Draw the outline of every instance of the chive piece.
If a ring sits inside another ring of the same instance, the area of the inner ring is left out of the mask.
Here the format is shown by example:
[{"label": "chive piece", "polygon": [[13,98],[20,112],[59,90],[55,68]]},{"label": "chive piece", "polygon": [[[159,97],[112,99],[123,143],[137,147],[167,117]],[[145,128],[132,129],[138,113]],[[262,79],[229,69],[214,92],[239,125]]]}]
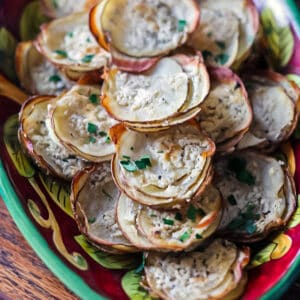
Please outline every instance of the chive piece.
[{"label": "chive piece", "polygon": [[197,233],[196,233],[195,237],[197,238],[195,239],[202,239],[203,238],[202,235],[201,235]]},{"label": "chive piece", "polygon": [[108,136],[107,135],[107,133],[103,131],[100,131],[98,134],[102,137]]},{"label": "chive piece", "polygon": [[186,231],[185,233],[181,235],[179,239],[181,242],[185,242],[186,240],[190,238],[190,233]]},{"label": "chive piece", "polygon": [[229,55],[225,53],[222,53],[220,54],[215,57],[215,61],[220,64],[223,65],[227,64],[226,63],[229,59]]},{"label": "chive piece", "polygon": [[94,94],[91,94],[89,97],[89,101],[94,104],[97,104],[98,102],[98,98],[99,100],[98,95]]},{"label": "chive piece", "polygon": [[248,234],[252,234],[255,233],[256,229],[257,229],[255,224],[254,224],[252,220],[247,220],[245,226],[245,228]]},{"label": "chive piece", "polygon": [[113,199],[113,197],[104,189],[102,189],[102,193],[108,197],[109,199]]},{"label": "chive piece", "polygon": [[179,32],[183,32],[185,27],[186,27],[186,23],[187,24],[186,20],[179,20],[178,23],[178,30]]},{"label": "chive piece", "polygon": [[89,218],[88,221],[89,224],[91,224],[95,223],[96,219],[94,216],[93,218]]},{"label": "chive piece", "polygon": [[49,77],[49,82],[53,82],[56,83],[61,81],[62,80],[60,76],[56,74],[53,75]]},{"label": "chive piece", "polygon": [[220,41],[216,41],[217,46],[221,49],[224,50],[226,46],[225,43],[226,42]]},{"label": "chive piece", "polygon": [[230,204],[230,205],[234,206],[238,204],[237,203],[235,197],[233,195],[229,195],[227,199],[227,200]]},{"label": "chive piece", "polygon": [[212,53],[211,52],[207,50],[203,50],[202,53],[202,55],[205,61],[209,56],[212,56]]},{"label": "chive piece", "polygon": [[154,214],[150,214],[150,217],[156,217],[158,216]]},{"label": "chive piece", "polygon": [[54,51],[54,52],[64,58],[67,58],[68,57],[67,52],[63,50],[58,49]]},{"label": "chive piece", "polygon": [[245,183],[249,185],[254,185],[255,183],[255,178],[246,168],[246,160],[242,158],[236,157],[235,158],[231,158],[228,163],[228,169],[234,173],[236,177],[240,182]]},{"label": "chive piece", "polygon": [[91,62],[95,55],[93,54],[89,54],[87,55],[86,55],[83,57],[81,61],[84,63],[87,63]]},{"label": "chive piece", "polygon": [[111,140],[109,136],[107,136],[105,142],[107,144],[111,143]]},{"label": "chive piece", "polygon": [[135,164],[139,170],[142,170],[152,166],[151,162],[150,157],[149,155],[145,155],[141,157],[140,160],[133,161],[135,162]]},{"label": "chive piece", "polygon": [[163,218],[163,220],[164,224],[172,226],[173,224],[174,226],[174,221],[170,219]]},{"label": "chive piece", "polygon": [[89,137],[89,142],[94,144],[95,142],[96,144],[96,138],[92,136]]},{"label": "chive piece", "polygon": [[182,221],[183,220],[182,215],[181,213],[177,212],[175,216],[175,219],[179,221]]},{"label": "chive piece", "polygon": [[163,152],[165,151],[161,150],[156,153],[165,153]]},{"label": "chive piece", "polygon": [[127,160],[130,160],[130,157],[126,155],[124,155],[121,157]]},{"label": "chive piece", "polygon": [[124,169],[130,172],[134,172],[138,170],[136,165],[132,162],[127,160],[124,161],[123,159],[121,162],[120,160],[120,163]]},{"label": "chive piece", "polygon": [[196,221],[197,209],[191,204],[188,209],[187,212],[187,218],[193,221],[194,222]]},{"label": "chive piece", "polygon": [[251,186],[253,186],[255,183],[255,178],[249,171],[245,170],[241,171],[241,172],[237,174],[237,178],[240,182],[245,183]]},{"label": "chive piece", "polygon": [[72,38],[73,36],[73,32],[69,32],[68,31],[67,36]]},{"label": "chive piece", "polygon": [[86,37],[86,42],[90,43],[91,41],[90,37],[88,37],[87,39]]},{"label": "chive piece", "polygon": [[133,145],[131,148],[130,146],[130,150],[133,151],[134,149]]},{"label": "chive piece", "polygon": [[92,134],[96,134],[98,129],[98,128],[95,124],[91,123],[88,123],[87,131]]}]

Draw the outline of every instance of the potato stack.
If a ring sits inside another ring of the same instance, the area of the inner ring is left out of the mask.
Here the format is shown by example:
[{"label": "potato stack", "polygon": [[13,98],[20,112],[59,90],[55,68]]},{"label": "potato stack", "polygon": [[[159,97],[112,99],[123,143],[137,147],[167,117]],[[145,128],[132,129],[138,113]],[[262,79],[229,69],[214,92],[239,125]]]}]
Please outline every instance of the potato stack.
[{"label": "potato stack", "polygon": [[72,189],[71,200],[75,219],[79,229],[91,243],[103,251],[121,255],[130,252],[145,252],[144,284],[153,294],[164,299],[235,299],[241,296],[247,283],[245,268],[250,258],[249,247],[240,245],[262,240],[271,232],[286,225],[295,209],[295,185],[288,165],[272,156],[273,151],[290,137],[297,123],[299,111],[299,91],[295,84],[282,75],[270,70],[239,72],[250,53],[259,29],[258,13],[251,0],[198,0],[104,0],[99,1],[82,1],[77,5],[70,1],[69,5],[52,7],[50,1],[43,1],[44,7],[53,20],[43,26],[36,40],[19,44],[16,54],[16,65],[21,84],[32,96],[22,107],[20,115],[19,139],[25,150],[43,171],[71,182]]}]

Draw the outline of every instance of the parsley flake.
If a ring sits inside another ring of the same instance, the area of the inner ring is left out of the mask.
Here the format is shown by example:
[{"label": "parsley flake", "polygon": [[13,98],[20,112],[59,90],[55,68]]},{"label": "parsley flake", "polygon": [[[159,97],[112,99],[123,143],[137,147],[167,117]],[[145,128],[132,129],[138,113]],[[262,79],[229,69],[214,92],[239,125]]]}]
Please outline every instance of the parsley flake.
[{"label": "parsley flake", "polygon": [[105,142],[107,144],[111,143],[111,140],[109,136],[107,136]]},{"label": "parsley flake", "polygon": [[181,242],[184,242],[189,239],[191,235],[190,232],[187,231],[181,235],[179,239]]},{"label": "parsley flake", "polygon": [[237,203],[235,197],[233,195],[229,195],[227,199],[227,200],[230,204],[230,205],[234,206],[238,204]]},{"label": "parsley flake", "polygon": [[233,158],[231,158],[228,163],[228,169],[234,173],[236,178],[240,181],[240,182],[245,183],[251,186],[255,184],[255,178],[246,168],[246,164],[247,164],[245,159],[237,157]]},{"label": "parsley flake", "polygon": [[95,223],[96,219],[94,216],[93,218],[89,218],[88,221],[89,224],[91,224]]},{"label": "parsley flake", "polygon": [[165,218],[163,218],[163,220],[164,224],[172,226],[173,224],[174,226],[174,220]]},{"label": "parsley flake", "polygon": [[142,156],[140,160],[136,160],[135,163],[138,169],[141,170],[148,168],[146,167],[150,167],[152,166],[151,163],[150,157],[149,155],[146,155]]},{"label": "parsley flake", "polygon": [[55,53],[64,58],[67,58],[68,56],[67,52],[63,50],[58,49],[54,51]]},{"label": "parsley flake", "polygon": [[217,46],[221,49],[224,50],[226,46],[225,43],[226,42],[220,41],[216,41]]},{"label": "parsley flake", "polygon": [[186,27],[186,23],[187,24],[186,20],[179,20],[178,23],[178,30],[179,32],[183,32],[185,27]]},{"label": "parsley flake", "polygon": [[73,36],[73,32],[69,32],[68,31],[67,36],[72,38]]},{"label": "parsley flake", "polygon": [[178,221],[182,221],[183,220],[182,215],[181,213],[177,212],[175,216],[175,219]]},{"label": "parsley flake", "polygon": [[88,123],[87,131],[92,134],[96,134],[98,129],[97,125],[96,125],[92,123]]},{"label": "parsley flake", "polygon": [[96,138],[92,136],[89,137],[89,142],[94,144],[95,142],[96,144]]},{"label": "parsley flake", "polygon": [[107,133],[104,131],[99,131],[98,135],[99,134],[102,138],[103,137],[107,136]]},{"label": "parsley flake", "polygon": [[56,83],[61,81],[62,80],[60,76],[56,74],[53,75],[49,77],[49,82],[53,82]]},{"label": "parsley flake", "polygon": [[187,214],[187,218],[193,221],[194,222],[196,221],[197,211],[197,210],[192,204],[188,207]]},{"label": "parsley flake", "polygon": [[202,57],[203,55],[204,60],[207,60],[209,56],[212,56],[212,53],[211,52],[207,50],[203,50],[202,53]]},{"label": "parsley flake", "polygon": [[223,65],[227,64],[226,63],[229,59],[229,55],[225,53],[222,53],[220,54],[215,57],[215,61],[220,64]]},{"label": "parsley flake", "polygon": [[81,61],[84,63],[87,63],[91,62],[95,55],[93,54],[89,54],[87,55],[86,55],[83,57]]},{"label": "parsley flake", "polygon": [[196,233],[195,237],[197,238],[195,239],[202,239],[203,238],[202,235],[201,235],[197,233]]},{"label": "parsley flake", "polygon": [[126,155],[124,155],[121,157],[127,160],[130,160],[130,157]]},{"label": "parsley flake", "polygon": [[121,161],[120,162],[120,163],[124,169],[128,171],[129,172],[134,172],[138,170],[137,166],[132,162],[128,160],[123,160]]},{"label": "parsley flake", "polygon": [[97,104],[98,102],[98,95],[94,94],[91,94],[89,97],[89,101],[94,104]]}]

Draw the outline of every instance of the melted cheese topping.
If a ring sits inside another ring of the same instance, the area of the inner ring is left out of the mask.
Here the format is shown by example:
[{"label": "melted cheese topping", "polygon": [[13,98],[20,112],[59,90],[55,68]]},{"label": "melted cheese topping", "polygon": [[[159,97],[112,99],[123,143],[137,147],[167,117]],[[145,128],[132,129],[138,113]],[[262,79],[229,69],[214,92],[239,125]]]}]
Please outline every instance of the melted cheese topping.
[{"label": "melted cheese topping", "polygon": [[45,101],[36,105],[31,113],[31,115],[27,116],[23,127],[26,134],[31,141],[33,145],[34,151],[39,155],[59,174],[63,177],[70,179],[74,176],[76,172],[89,165],[89,163],[83,159],[79,158],[69,151],[61,144],[52,139],[49,131],[46,125],[45,119],[46,121],[48,114],[47,106],[51,101]]},{"label": "melted cheese topping", "polygon": [[[68,143],[73,145],[81,152],[99,157],[109,155],[114,153],[114,144],[109,140],[108,132],[111,127],[117,123],[114,119],[110,118],[108,114],[100,104],[91,103],[89,97],[93,95],[99,98],[100,94],[100,89],[92,86],[76,86],[60,98],[56,103],[52,116],[54,123],[55,132],[59,138]],[[94,127],[95,130],[89,131],[90,126]]]},{"label": "melted cheese topping", "polygon": [[[286,205],[286,200],[284,195],[280,192],[284,184],[285,175],[279,162],[272,158],[266,158],[257,154],[246,153],[240,157],[246,160],[247,164],[247,169],[255,178],[255,185],[250,185],[240,182],[233,173],[229,171],[227,166],[228,160],[221,160],[215,165],[218,176],[215,182],[226,202],[221,223],[220,228],[224,229],[234,220],[243,213],[245,213],[249,207],[254,207],[249,217],[250,222],[256,226],[255,233],[262,233],[269,224],[276,223],[281,218],[285,211]],[[245,228],[238,227],[232,230],[237,233],[246,234]],[[236,205],[231,205],[227,198],[231,195],[236,199]]]},{"label": "melted cheese topping", "polygon": [[[140,57],[147,56],[155,56],[169,51],[176,48],[186,40],[189,27],[189,22],[194,22],[193,17],[195,17],[195,9],[193,5],[190,1],[181,1],[175,4],[172,0],[148,0],[144,1],[138,0],[128,0],[124,1],[118,0],[111,0],[106,5],[101,20],[101,24],[104,32],[108,32],[113,46],[122,52],[130,56]],[[182,27],[179,26],[180,19],[184,23]]]},{"label": "melted cheese topping", "polygon": [[[175,127],[163,132],[147,134],[137,133],[132,131],[128,131],[122,135],[119,145],[117,160],[122,160],[122,157],[129,156],[133,161],[138,160],[143,156],[148,154],[151,159],[151,166],[143,170],[138,170],[132,173],[127,171],[121,166],[121,172],[124,181],[131,186],[136,188],[146,194],[152,196],[174,197],[187,196],[192,196],[195,191],[191,188],[201,175],[208,158],[206,157],[205,153],[212,150],[209,140],[202,135],[197,128],[187,125]],[[129,150],[133,147],[134,150]]]},{"label": "melted cheese topping", "polygon": [[252,116],[251,110],[240,86],[235,81],[227,82],[222,82],[214,80],[212,83],[211,91],[202,106],[202,110],[197,117],[200,123],[201,128],[213,139],[215,143],[220,143],[231,138],[248,126]]},{"label": "melted cheese topping", "polygon": [[188,91],[188,77],[183,71],[180,65],[174,60],[170,58],[163,58],[153,69],[142,75],[138,75],[114,70],[110,71],[111,75],[106,82],[106,92],[109,98],[106,102],[108,108],[118,119],[130,121],[148,121],[161,120],[175,114],[183,105],[187,97]]},{"label": "melted cheese topping", "polygon": [[229,287],[234,288],[232,271],[232,267],[237,258],[237,250],[235,245],[231,243],[219,240],[216,240],[211,244],[202,252],[193,252],[180,255],[171,255],[150,254],[146,261],[145,269],[147,281],[150,283],[150,286],[168,298],[181,300],[187,298],[192,300],[207,299],[213,298],[223,294]]},{"label": "melted cheese topping", "polygon": [[202,8],[201,11],[200,23],[196,31],[192,35],[188,43],[194,48],[202,51],[206,63],[212,66],[230,66],[235,60],[238,50],[239,26],[239,21],[235,14],[230,12],[216,11]]}]

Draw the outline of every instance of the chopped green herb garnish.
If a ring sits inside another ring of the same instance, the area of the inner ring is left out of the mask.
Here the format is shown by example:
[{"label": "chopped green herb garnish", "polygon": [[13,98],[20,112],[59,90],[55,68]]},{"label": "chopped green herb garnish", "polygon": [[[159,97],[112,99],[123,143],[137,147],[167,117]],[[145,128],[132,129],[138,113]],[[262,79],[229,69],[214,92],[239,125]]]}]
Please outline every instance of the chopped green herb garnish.
[{"label": "chopped green herb garnish", "polygon": [[127,160],[130,160],[130,157],[125,155],[124,155],[121,157]]},{"label": "chopped green herb garnish", "polygon": [[202,55],[205,61],[209,56],[212,56],[212,53],[211,52],[207,50],[203,50],[202,53]]},{"label": "chopped green herb garnish", "polygon": [[95,223],[96,219],[94,216],[93,218],[89,218],[88,221],[89,224],[91,224]]},{"label": "chopped green herb garnish", "polygon": [[97,104],[99,99],[99,96],[95,94],[91,94],[89,97],[90,102],[94,104]]},{"label": "chopped green herb garnish", "polygon": [[73,36],[73,32],[69,32],[68,31],[67,36],[72,38]]},{"label": "chopped green herb garnish", "polygon": [[207,33],[207,37],[210,37],[208,38],[212,37],[212,32],[208,32],[210,33]]},{"label": "chopped green herb garnish", "polygon": [[234,173],[236,177],[240,182],[245,183],[249,185],[254,185],[255,183],[255,178],[246,168],[246,160],[242,158],[234,157],[236,158],[231,158],[228,163],[228,169]]},{"label": "chopped green herb garnish", "polygon": [[107,136],[105,142],[107,144],[111,143],[111,140],[109,136]]},{"label": "chopped green herb garnish", "polygon": [[224,50],[226,46],[225,43],[226,42],[220,41],[216,41],[217,46],[221,49]]},{"label": "chopped green herb garnish", "polygon": [[136,160],[135,163],[138,169],[141,170],[148,168],[146,167],[150,167],[152,166],[151,163],[150,157],[149,155],[146,155],[142,156],[140,160]]},{"label": "chopped green herb garnish", "polygon": [[88,54],[90,55],[85,55],[82,59],[81,61],[85,63],[87,63],[91,62],[95,55],[93,54]]},{"label": "chopped green herb garnish", "polygon": [[174,220],[163,218],[163,220],[164,224],[172,226],[173,224],[174,226]]},{"label": "chopped green herb garnish", "polygon": [[60,76],[56,74],[53,75],[49,77],[49,81],[52,82],[56,83],[61,81],[62,80]]},{"label": "chopped green herb garnish", "polygon": [[133,145],[131,148],[130,146],[130,150],[133,151],[134,149]]},{"label": "chopped green herb garnish", "polygon": [[103,131],[99,131],[98,135],[99,134],[102,138],[103,137],[107,136],[107,133]]},{"label": "chopped green herb garnish", "polygon": [[58,49],[54,51],[54,52],[64,58],[67,58],[68,57],[67,52],[63,50]]},{"label": "chopped green herb garnish", "polygon": [[248,234],[254,234],[252,233],[256,232],[257,227],[256,226],[253,222],[252,220],[247,220],[245,226],[245,228]]},{"label": "chopped green herb garnish", "polygon": [[185,233],[181,235],[179,239],[181,242],[185,242],[186,240],[190,238],[191,234],[189,232],[185,232]]},{"label": "chopped green herb garnish", "polygon": [[98,129],[97,125],[96,125],[92,123],[88,123],[87,131],[92,134],[96,134]]},{"label": "chopped green herb garnish", "polygon": [[88,37],[87,39],[86,37],[86,42],[90,43],[91,41],[92,40]]},{"label": "chopped green herb garnish", "polygon": [[128,160],[122,160],[121,162],[120,160],[120,164],[124,167],[123,168],[126,170],[130,172],[134,172],[138,170],[137,166],[132,162]]},{"label": "chopped green herb garnish", "polygon": [[143,254],[142,257],[142,261],[140,265],[135,269],[135,273],[137,274],[141,273],[144,269],[145,263],[145,254]]},{"label": "chopped green herb garnish", "polygon": [[231,204],[229,205],[235,206],[233,205],[237,205],[237,203],[235,197],[233,195],[229,195],[231,196],[228,196],[227,201]]},{"label": "chopped green herb garnish", "polygon": [[196,233],[195,237],[197,238],[195,239],[202,239],[203,238],[202,235],[201,235],[197,233]]},{"label": "chopped green herb garnish", "polygon": [[156,217],[158,216],[154,214],[150,214],[150,217]]},{"label": "chopped green herb garnish", "polygon": [[227,64],[226,63],[229,59],[229,55],[225,53],[222,53],[220,54],[215,57],[215,61],[220,64],[223,65]]},{"label": "chopped green herb garnish", "polygon": [[108,197],[109,199],[113,199],[113,197],[104,189],[102,189],[102,193]]},{"label": "chopped green herb garnish", "polygon": [[179,20],[178,23],[178,30],[179,32],[183,32],[185,27],[186,27],[186,23],[187,24],[186,20]]},{"label": "chopped green herb garnish", "polygon": [[96,138],[92,136],[89,137],[89,142],[94,144],[95,142],[96,144]]},{"label": "chopped green herb garnish", "polygon": [[163,152],[165,151],[161,150],[156,153],[165,153]]},{"label": "chopped green herb garnish", "polygon": [[197,211],[197,210],[192,204],[190,205],[189,206],[187,212],[187,218],[193,221],[194,222],[196,221]]},{"label": "chopped green herb garnish", "polygon": [[182,214],[178,212],[175,214],[175,219],[179,221],[182,221],[183,217],[182,219]]}]

